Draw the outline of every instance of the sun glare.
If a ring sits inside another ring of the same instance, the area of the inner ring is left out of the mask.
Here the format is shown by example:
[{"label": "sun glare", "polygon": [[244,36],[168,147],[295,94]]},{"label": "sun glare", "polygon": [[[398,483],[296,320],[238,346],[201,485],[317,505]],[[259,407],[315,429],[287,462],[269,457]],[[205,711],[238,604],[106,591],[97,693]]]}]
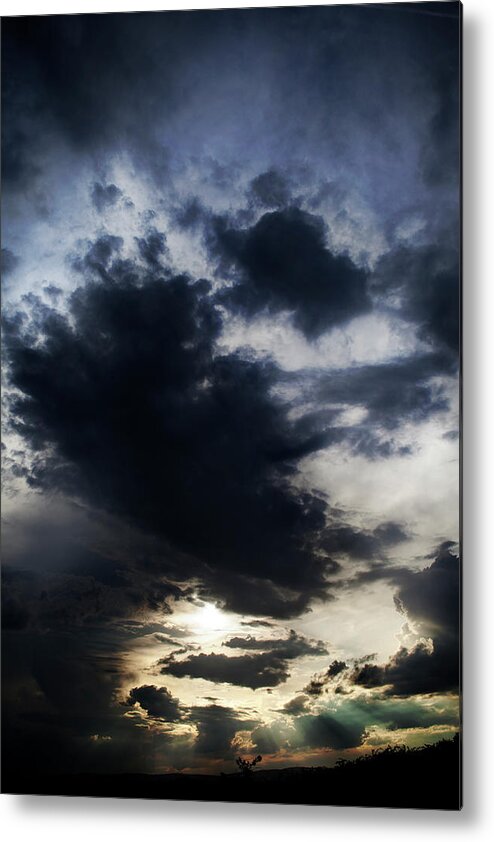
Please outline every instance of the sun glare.
[{"label": "sun glare", "polygon": [[200,630],[211,632],[216,631],[221,631],[228,627],[229,623],[229,618],[213,604],[207,603],[198,609],[190,619],[191,625]]}]

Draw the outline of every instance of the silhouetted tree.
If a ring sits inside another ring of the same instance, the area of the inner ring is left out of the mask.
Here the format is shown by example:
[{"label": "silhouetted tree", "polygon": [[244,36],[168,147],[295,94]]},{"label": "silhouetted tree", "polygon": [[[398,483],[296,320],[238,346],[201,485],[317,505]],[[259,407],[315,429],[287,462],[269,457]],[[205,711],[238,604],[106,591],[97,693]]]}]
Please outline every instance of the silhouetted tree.
[{"label": "silhouetted tree", "polygon": [[262,757],[263,756],[259,755],[251,760],[240,757],[236,757],[236,763],[239,769],[244,775],[248,775],[252,773],[253,769],[256,765],[262,761]]}]

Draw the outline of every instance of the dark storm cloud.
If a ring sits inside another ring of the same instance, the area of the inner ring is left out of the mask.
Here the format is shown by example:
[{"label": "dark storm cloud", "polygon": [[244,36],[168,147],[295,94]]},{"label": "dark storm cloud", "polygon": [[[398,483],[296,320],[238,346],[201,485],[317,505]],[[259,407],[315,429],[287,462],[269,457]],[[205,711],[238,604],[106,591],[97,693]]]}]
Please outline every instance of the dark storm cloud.
[{"label": "dark storm cloud", "polygon": [[155,150],[158,171],[160,157],[166,170],[164,151],[153,145],[152,123],[156,113],[154,104],[157,98],[170,109],[177,105],[177,92],[173,93],[171,81],[179,51],[175,36],[177,28],[183,30],[180,18],[167,19],[165,27],[156,28],[147,15],[134,14],[131,21],[126,15],[26,17],[8,19],[3,28],[3,54],[5,86],[3,96],[4,161],[3,172],[7,182],[23,187],[39,172],[39,152],[32,140],[33,131],[41,148],[46,144],[46,137],[55,134],[80,152],[95,151],[121,144],[148,154]]},{"label": "dark storm cloud", "polygon": [[[206,582],[199,586],[200,595],[205,599],[209,599],[219,595],[224,602],[225,608],[239,614],[251,614],[263,617],[270,616],[285,620],[291,620],[310,608],[311,603],[314,598],[327,602],[333,598],[327,587],[319,589],[315,592],[311,589],[305,589],[300,592],[293,588],[288,588],[274,584],[261,576],[255,577],[236,572],[218,571],[211,571]],[[324,567],[333,572],[335,568],[335,562],[329,558],[324,558]]]},{"label": "dark storm cloud", "polygon": [[291,630],[288,638],[268,639],[258,639],[251,636],[245,637],[234,637],[221,644],[229,648],[249,650],[256,650],[274,652],[284,659],[292,659],[306,655],[322,655],[327,654],[327,649],[322,641],[311,641]]},{"label": "dark storm cloud", "polygon": [[309,338],[314,339],[333,326],[344,323],[370,309],[370,302],[366,289],[366,273],[354,265],[348,256],[335,256],[327,248],[324,223],[321,218],[293,207],[286,210],[264,214],[250,229],[238,229],[227,227],[221,219],[216,221],[213,248],[221,258],[223,266],[232,265],[240,271],[240,278],[232,287],[221,292],[218,299],[234,311],[250,316],[263,312],[274,314],[284,311],[293,314],[294,323]]},{"label": "dark storm cloud", "polygon": [[326,683],[324,676],[316,676],[311,679],[308,685],[304,688],[304,692],[312,696],[318,696],[322,694],[324,690]]},{"label": "dark storm cloud", "polygon": [[[459,3],[449,3],[440,5],[434,4],[438,14],[444,19],[440,22],[436,20],[431,36],[436,39],[437,50],[434,60],[435,68],[430,80],[435,97],[435,107],[429,123],[429,131],[421,151],[420,162],[422,177],[430,187],[443,187],[447,185],[458,189],[460,168],[460,113],[461,67],[459,58],[460,40],[457,33],[458,19],[460,12]],[[442,39],[436,36],[442,31]]]},{"label": "dark storm cloud", "polygon": [[48,284],[42,288],[44,293],[48,298],[53,305],[56,305],[63,296],[63,289],[53,284]]},{"label": "dark storm cloud", "polygon": [[266,620],[252,620],[248,621],[241,621],[239,625],[255,628],[272,628],[276,627],[276,624]]},{"label": "dark storm cloud", "polygon": [[458,689],[460,648],[459,633],[459,558],[451,552],[452,543],[446,542],[437,550],[437,556],[432,565],[419,572],[405,574],[395,597],[396,606],[418,628],[421,638],[412,649],[402,648],[383,665],[365,664],[356,668],[352,676],[353,683],[367,687],[389,687],[386,691],[389,695],[405,696],[423,693],[450,692]]},{"label": "dark storm cloud", "polygon": [[0,266],[2,278],[6,278],[13,272],[20,262],[20,258],[16,255],[10,249],[6,248],[1,248],[1,259]]},{"label": "dark storm cloud", "polygon": [[[17,631],[23,630],[27,627],[31,617],[23,592],[26,586],[29,587],[33,576],[24,572],[14,572],[3,566],[2,571],[1,604],[1,621],[2,629]],[[21,587],[15,587],[20,582]]]},{"label": "dark storm cloud", "polygon": [[208,222],[211,212],[205,208],[198,198],[193,196],[188,198],[184,203],[173,208],[170,213],[172,223],[181,229],[188,230],[195,230],[201,227]]},{"label": "dark storm cloud", "polygon": [[66,630],[61,633],[2,633],[3,759],[10,772],[37,773],[84,771],[99,772],[154,771],[148,736],[141,732],[137,741],[134,725],[122,715],[122,707],[114,700],[123,667],[119,656],[103,648],[99,641],[81,632],[74,634]]},{"label": "dark storm cloud", "polygon": [[153,229],[147,233],[146,237],[136,239],[137,244],[140,256],[152,269],[160,269],[162,265],[163,259],[167,257],[168,253],[168,249],[166,243],[166,236],[161,232]]},{"label": "dark storm cloud", "polygon": [[351,579],[343,580],[334,584],[334,589],[342,588],[357,589],[365,585],[380,581],[387,581],[394,585],[399,586],[412,572],[409,567],[390,564],[387,562],[383,563],[379,562],[370,562],[368,569],[358,571]]},{"label": "dark storm cloud", "polygon": [[404,528],[402,524],[392,521],[387,521],[378,525],[373,532],[374,537],[385,546],[389,546],[397,544],[407,540],[409,536]]},{"label": "dark storm cloud", "polygon": [[383,427],[387,430],[393,430],[405,421],[417,422],[425,420],[433,414],[448,409],[448,402],[441,387],[432,381],[438,373],[453,373],[457,363],[438,353],[430,353],[399,359],[389,362],[359,366],[322,375],[320,379],[318,393],[320,398],[332,402],[364,407],[368,412],[363,424],[367,427]]},{"label": "dark storm cloud", "polygon": [[[105,629],[117,639],[129,635],[123,634],[118,622],[132,615],[136,616],[151,611],[159,611],[164,614],[171,613],[170,603],[179,598],[186,598],[187,591],[142,570],[138,572],[115,564],[112,560],[86,551],[77,550],[70,558],[73,566],[73,573],[61,570],[48,572],[12,569],[6,566],[2,572],[2,596],[5,612],[2,616],[2,625],[7,623],[9,628],[21,629],[25,628],[44,633],[48,631],[67,629]],[[31,567],[40,566],[41,555],[29,559]]]},{"label": "dark storm cloud", "polygon": [[286,177],[275,169],[271,169],[261,173],[251,181],[249,192],[254,202],[266,208],[280,208],[290,204],[291,194],[290,186]]},{"label": "dark storm cloud", "polygon": [[[52,497],[49,503],[41,495],[34,501],[40,508],[11,515],[3,525],[3,548],[2,591],[4,596],[20,602],[29,613],[29,628],[40,631],[82,626],[106,628],[118,626],[117,638],[123,634],[120,624],[124,618],[135,617],[142,624],[142,616],[152,611],[169,614],[174,600],[189,598],[191,588],[185,583],[178,584],[163,575],[163,542],[151,540],[141,533],[134,534],[120,522],[108,520],[90,510]],[[156,626],[156,631],[171,631],[175,638],[179,631]]]},{"label": "dark storm cloud", "polygon": [[[310,395],[330,406],[361,407],[366,415],[358,422],[348,426],[338,426],[338,418],[320,434],[325,445],[344,443],[356,453],[361,454],[372,460],[386,458],[394,455],[409,456],[412,451],[411,446],[402,444],[393,438],[393,432],[406,423],[422,423],[438,413],[448,411],[450,404],[443,378],[456,375],[458,359],[443,350],[393,360],[383,363],[355,366],[350,368],[314,374],[307,371],[307,381],[312,383]],[[314,421],[314,437],[318,421],[317,417]],[[378,535],[369,541],[378,543]],[[307,425],[307,418],[302,424]]]},{"label": "dark storm cloud", "polygon": [[168,722],[176,722],[181,720],[184,716],[184,712],[178,700],[172,696],[169,690],[165,687],[158,687],[154,685],[145,685],[133,688],[129,693],[127,700],[127,704],[132,705],[138,704],[147,712],[150,717]]},{"label": "dark storm cloud", "polygon": [[99,182],[95,182],[92,189],[91,198],[94,206],[99,213],[103,212],[106,208],[114,206],[123,195],[121,190],[114,184],[103,185]]},{"label": "dark storm cloud", "polygon": [[[198,170],[207,197],[210,183],[231,206],[233,165],[250,183],[248,198],[251,214],[233,227],[252,225],[248,244],[232,257],[245,277],[256,277],[255,290],[240,282],[234,290],[235,306],[250,314],[266,307],[274,312],[293,310],[295,269],[284,290],[264,282],[263,257],[271,258],[268,232],[257,230],[252,219],[253,208],[268,208],[283,214],[289,202],[298,203],[290,193],[296,161],[309,162],[324,180],[337,175],[347,197],[357,187],[360,197],[387,231],[411,206],[423,208],[428,232],[438,227],[435,199],[452,194],[457,157],[448,149],[452,136],[455,144],[454,102],[458,91],[458,4],[450,4],[452,20],[396,13],[390,8],[353,7],[241,10],[187,13],[32,17],[5,19],[2,32],[3,92],[3,179],[6,190],[14,189],[29,198],[28,219],[34,215],[33,197],[41,210],[55,187],[53,202],[58,202],[58,187],[82,167],[95,167],[90,179],[100,181],[117,157],[128,154],[137,177],[151,176],[153,188],[179,183],[191,162]],[[354,281],[337,296],[323,280],[337,265],[318,250],[306,264],[305,296],[315,299],[295,320],[310,337],[369,309],[368,295],[355,267],[339,274]],[[203,196],[177,212],[177,223],[194,230],[204,221]],[[363,435],[357,446],[378,458],[393,449]],[[345,207],[337,208],[342,225],[355,224]],[[300,257],[312,227],[300,226]],[[372,250],[363,236],[359,259],[367,261]],[[266,247],[259,261],[259,246]]]},{"label": "dark storm cloud", "polygon": [[104,234],[91,243],[86,253],[82,256],[78,255],[74,256],[72,262],[75,269],[82,273],[86,272],[95,273],[103,280],[111,279],[107,272],[110,263],[120,251],[123,245],[123,239],[114,235]]},{"label": "dark storm cloud", "polygon": [[323,694],[330,682],[348,668],[347,663],[335,659],[330,665],[328,669],[324,672],[314,676],[309,683],[304,689],[304,692],[313,697],[317,697]]},{"label": "dark storm cloud", "polygon": [[406,541],[409,537],[400,523],[393,522],[386,522],[381,524],[372,531],[358,530],[348,525],[343,524],[327,528],[321,545],[331,554],[346,554],[350,557],[369,560],[379,557],[383,557],[389,547]]},{"label": "dark storm cloud", "polygon": [[255,689],[262,687],[273,687],[285,682],[289,676],[288,662],[304,656],[314,656],[326,654],[327,650],[321,642],[310,641],[292,631],[288,638],[275,640],[257,640],[253,638],[234,638],[224,644],[233,648],[263,650],[258,654],[249,654],[238,656],[228,656],[217,653],[192,655],[182,661],[176,661],[173,656],[160,661],[162,673],[181,677],[185,676],[205,679],[216,682],[248,687]]},{"label": "dark storm cloud", "polygon": [[234,709],[219,705],[212,704],[207,706],[196,706],[191,709],[189,719],[197,724],[198,734],[194,746],[194,751],[200,755],[226,759],[233,756],[232,739],[239,730],[250,730],[258,724],[256,720],[244,717]]},{"label": "dark storm cloud", "polygon": [[[5,631],[2,637],[3,669],[3,730],[2,753],[10,773],[69,773],[73,771],[97,773],[156,772],[156,758],[169,765],[179,768],[191,763],[191,749],[197,755],[230,758],[232,753],[231,741],[238,730],[250,730],[258,724],[257,720],[240,711],[217,705],[186,707],[163,687],[145,685],[133,688],[124,703],[118,701],[118,692],[125,667],[121,659],[104,635],[95,635],[79,630],[77,636],[66,630],[62,633],[23,633]],[[172,725],[178,722],[197,726],[197,739],[191,744],[190,738],[174,737],[172,733],[136,727],[135,719],[124,715],[125,707],[138,703],[143,710],[142,716]],[[144,625],[134,624],[135,632],[145,631]]]},{"label": "dark storm cloud", "polygon": [[338,675],[347,668],[346,663],[342,661],[334,660],[330,665],[327,672],[328,677],[332,678]]},{"label": "dark storm cloud", "polygon": [[430,122],[428,139],[423,146],[420,163],[424,180],[427,184],[433,187],[441,187],[447,184],[459,186],[460,156],[460,90],[459,69],[456,52],[452,50],[449,56],[449,66],[444,66],[442,76],[438,79],[437,92],[437,103],[435,112]]},{"label": "dark storm cloud", "polygon": [[[270,394],[278,372],[271,364],[249,362],[234,354],[215,358],[214,346],[221,329],[220,317],[212,304],[207,281],[193,283],[183,276],[161,279],[150,269],[165,245],[153,232],[143,240],[142,251],[148,267],[144,275],[136,264],[118,259],[122,240],[107,235],[91,245],[86,255],[75,262],[82,271],[99,277],[76,290],[69,301],[70,319],[32,299],[32,322],[26,326],[15,316],[6,319],[4,334],[11,385],[20,391],[10,396],[11,427],[29,442],[35,453],[28,480],[32,487],[66,492],[160,537],[189,558],[187,575],[211,565],[204,587],[214,587],[232,609],[262,615],[292,616],[305,608],[312,597],[326,595],[325,568],[332,563],[313,551],[325,526],[326,503],[312,494],[293,490],[289,485],[295,455],[310,449],[299,431],[287,420],[285,407]],[[244,587],[238,588],[237,576],[245,577]]]},{"label": "dark storm cloud", "polygon": [[455,248],[439,245],[419,247],[401,247],[382,257],[376,268],[373,283],[376,290],[387,295],[398,293],[401,297],[401,305],[398,311],[401,316],[417,324],[419,337],[433,344],[440,353],[450,353],[453,357],[453,362],[457,360],[459,343],[460,293],[460,273],[458,252]]},{"label": "dark storm cloud", "polygon": [[266,653],[228,657],[222,654],[202,654],[192,655],[182,661],[176,661],[172,659],[166,659],[160,673],[181,677],[200,678],[217,683],[223,683],[255,689],[262,687],[274,687],[285,682],[289,678],[288,662],[276,654]]}]

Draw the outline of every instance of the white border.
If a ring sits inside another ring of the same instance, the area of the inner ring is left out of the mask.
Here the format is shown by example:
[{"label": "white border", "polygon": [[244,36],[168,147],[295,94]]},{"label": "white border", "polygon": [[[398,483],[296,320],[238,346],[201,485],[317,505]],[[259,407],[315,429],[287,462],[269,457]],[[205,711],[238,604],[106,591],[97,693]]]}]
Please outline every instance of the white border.
[{"label": "white border", "polygon": [[[150,11],[227,8],[240,8],[290,6],[345,5],[334,0],[307,0],[307,2],[294,2],[294,0],[249,0],[242,2],[238,0],[225,0],[218,2],[207,0],[192,0],[185,2],[178,0],[174,2],[135,2],[123,0],[88,0],[84,2],[76,2],[76,0],[26,0],[3,0],[1,11],[1,16],[16,15],[87,13]],[[476,5],[489,6],[488,1],[480,3],[475,0],[467,0],[468,7]],[[414,2],[414,0],[381,0],[381,2]],[[363,4],[372,0],[363,0]]]},{"label": "white border", "polygon": [[[494,589],[494,560],[491,556],[493,508],[492,488],[494,419],[493,406],[494,273],[493,268],[494,220],[490,199],[494,192],[494,121],[492,112],[494,68],[494,0],[464,0],[464,567],[464,688],[465,766],[464,811],[453,813],[342,808],[87,799],[1,795],[0,819],[5,839],[42,842],[75,842],[147,839],[152,840],[195,839],[205,842],[250,842],[254,839],[289,842],[305,837],[352,842],[416,841],[418,836],[444,842],[464,836],[476,840],[490,839],[494,829],[493,652],[489,635]],[[2,0],[2,16],[88,12],[299,5],[292,2],[214,2],[210,1],[141,3],[122,0],[63,0]],[[337,5],[330,2],[307,5]]]}]

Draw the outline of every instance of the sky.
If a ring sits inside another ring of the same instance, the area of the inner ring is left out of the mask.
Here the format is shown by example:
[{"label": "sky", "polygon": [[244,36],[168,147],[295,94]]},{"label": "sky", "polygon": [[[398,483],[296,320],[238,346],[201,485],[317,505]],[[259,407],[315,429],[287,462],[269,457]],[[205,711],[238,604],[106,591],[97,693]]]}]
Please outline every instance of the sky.
[{"label": "sky", "polygon": [[11,772],[233,772],[236,757],[262,755],[264,768],[331,764],[389,744],[421,745],[454,736],[459,715],[459,3],[429,2],[270,9],[11,18],[2,20],[3,562],[2,610],[4,767]]}]

